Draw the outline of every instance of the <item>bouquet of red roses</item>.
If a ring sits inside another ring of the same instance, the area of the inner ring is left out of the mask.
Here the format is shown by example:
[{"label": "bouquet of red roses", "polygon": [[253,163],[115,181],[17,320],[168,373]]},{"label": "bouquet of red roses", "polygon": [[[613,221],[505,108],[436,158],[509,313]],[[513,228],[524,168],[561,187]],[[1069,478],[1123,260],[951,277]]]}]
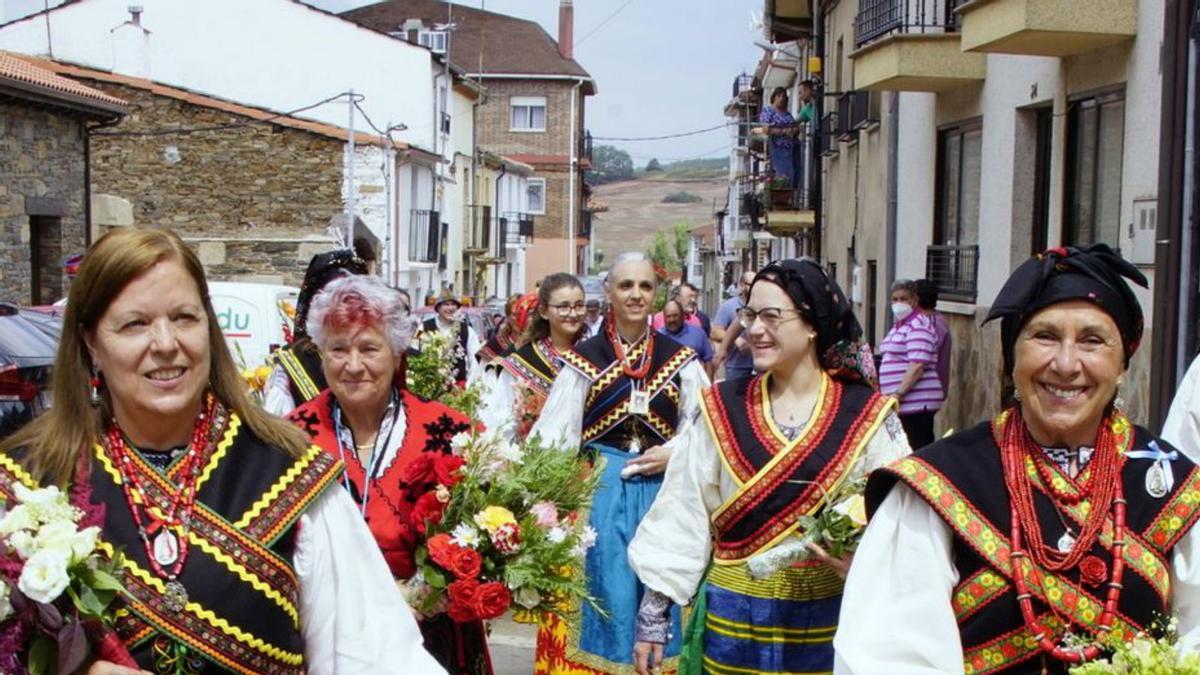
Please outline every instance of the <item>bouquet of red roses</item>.
[{"label": "bouquet of red roses", "polygon": [[588,597],[582,566],[586,550],[594,543],[596,534],[580,515],[589,505],[595,482],[585,462],[575,453],[541,446],[535,439],[522,445],[505,441],[501,432],[457,434],[452,441],[453,454],[423,453],[408,468],[403,479],[418,497],[412,514],[413,526],[427,538],[416,550],[417,574],[409,584],[410,601],[426,614],[444,605],[450,618],[460,622],[499,618],[515,604],[523,610],[561,612],[565,597]]},{"label": "bouquet of red roses", "polygon": [[0,673],[12,674],[73,673],[91,658],[101,659],[134,668],[138,667],[110,626],[110,606],[124,590],[120,580],[122,555],[102,556],[98,548],[99,525],[103,522],[103,507],[88,503],[86,482],[77,481],[69,496],[55,487],[32,489],[14,483],[15,503],[7,504],[0,522]]}]

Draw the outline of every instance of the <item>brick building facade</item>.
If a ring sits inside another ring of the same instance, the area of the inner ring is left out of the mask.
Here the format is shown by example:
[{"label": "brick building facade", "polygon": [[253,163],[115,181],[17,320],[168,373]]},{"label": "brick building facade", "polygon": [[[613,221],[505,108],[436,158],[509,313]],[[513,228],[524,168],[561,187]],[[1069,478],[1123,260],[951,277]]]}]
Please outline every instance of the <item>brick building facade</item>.
[{"label": "brick building facade", "polygon": [[0,301],[22,304],[49,304],[65,296],[63,259],[84,252],[87,245],[86,124],[114,119],[124,112],[124,102],[39,68],[22,59],[0,51]]}]

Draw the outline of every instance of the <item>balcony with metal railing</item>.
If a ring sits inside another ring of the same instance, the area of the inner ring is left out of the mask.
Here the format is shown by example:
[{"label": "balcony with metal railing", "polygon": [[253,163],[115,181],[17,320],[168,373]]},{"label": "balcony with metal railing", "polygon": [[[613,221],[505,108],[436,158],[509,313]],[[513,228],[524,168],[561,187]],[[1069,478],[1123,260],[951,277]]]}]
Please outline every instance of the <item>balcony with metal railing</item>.
[{"label": "balcony with metal railing", "polygon": [[409,253],[409,260],[413,262],[436,263],[440,260],[441,248],[440,215],[438,211],[413,209],[410,213],[408,245]]},{"label": "balcony with metal railing", "polygon": [[534,233],[534,215],[518,212],[505,212],[501,218],[505,221],[506,241],[507,245],[512,246],[526,245],[533,241]]},{"label": "balcony with metal railing", "polygon": [[815,157],[816,139],[808,123],[798,123],[795,127],[795,134],[791,139],[790,166],[776,166],[777,162],[789,160],[788,153],[770,147],[780,138],[767,135],[768,162],[758,195],[761,205],[761,212],[765,214],[765,229],[780,235],[791,235],[812,227],[815,223],[813,180],[817,164]]},{"label": "balcony with metal railing", "polygon": [[492,207],[488,205],[471,205],[467,207],[468,217],[468,226],[465,233],[464,252],[467,256],[477,258],[484,263],[497,263],[505,261],[507,250],[507,219],[493,217]]},{"label": "balcony with metal railing", "polygon": [[593,155],[593,137],[589,130],[585,130],[581,136],[579,142],[578,154],[581,162],[586,161],[591,163]]},{"label": "balcony with metal railing", "polygon": [[984,79],[986,61],[982,54],[963,53],[961,37],[958,32],[958,16],[955,11],[960,0],[860,0],[855,22],[855,37],[856,51],[850,55],[854,61],[855,83],[860,89],[906,91],[943,91]]},{"label": "balcony with metal railing", "polygon": [[1137,0],[1106,0],[1102,2],[1073,0],[958,0],[956,8],[962,35],[962,49],[966,51],[1054,57],[1068,57],[1133,39],[1137,32]]},{"label": "balcony with metal railing", "polygon": [[974,302],[977,295],[979,250],[978,245],[955,246],[951,245],[935,245],[927,247],[926,268],[925,276],[935,284],[938,289],[940,297],[944,299],[968,302]]}]

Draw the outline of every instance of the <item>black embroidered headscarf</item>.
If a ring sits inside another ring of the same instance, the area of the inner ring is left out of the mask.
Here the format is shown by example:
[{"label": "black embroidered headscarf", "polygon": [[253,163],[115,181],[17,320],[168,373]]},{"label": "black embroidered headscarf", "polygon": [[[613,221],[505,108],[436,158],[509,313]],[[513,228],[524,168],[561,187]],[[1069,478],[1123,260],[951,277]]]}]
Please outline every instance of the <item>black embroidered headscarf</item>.
[{"label": "black embroidered headscarf", "polygon": [[815,260],[808,258],[772,262],[757,273],[751,287],[762,279],[776,284],[786,292],[809,325],[815,328],[817,352],[821,366],[833,376],[874,386],[876,382],[874,363],[869,347],[862,341],[862,330],[850,303],[838,285]]},{"label": "black embroidered headscarf", "polygon": [[346,274],[359,275],[368,273],[367,263],[355,255],[354,251],[347,249],[340,249],[317,254],[311,259],[297,298],[293,335],[293,343],[307,337],[307,315],[312,299],[331,281]]},{"label": "black embroidered headscarf", "polygon": [[1027,320],[1040,310],[1057,303],[1075,300],[1091,302],[1111,317],[1121,333],[1126,367],[1142,339],[1144,321],[1142,309],[1126,279],[1146,288],[1148,284],[1146,277],[1135,267],[1103,243],[1080,248],[1076,247],[1054,248],[1032,258],[1016,269],[1000,291],[983,323],[1001,318],[1001,339],[1006,373],[1011,374],[1014,366],[1014,348],[1019,332]]}]

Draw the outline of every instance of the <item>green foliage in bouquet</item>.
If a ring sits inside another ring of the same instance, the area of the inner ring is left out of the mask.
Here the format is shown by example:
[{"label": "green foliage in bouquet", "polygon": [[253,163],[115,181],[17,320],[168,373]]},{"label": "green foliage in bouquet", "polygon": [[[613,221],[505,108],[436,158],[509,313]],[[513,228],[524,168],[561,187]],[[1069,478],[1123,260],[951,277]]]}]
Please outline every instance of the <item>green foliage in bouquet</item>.
[{"label": "green foliage in bouquet", "polygon": [[1193,653],[1181,654],[1177,647],[1178,637],[1178,627],[1176,619],[1161,621],[1152,626],[1149,634],[1140,633],[1131,641],[1125,642],[1118,632],[1110,632],[1102,641],[1102,645],[1111,653],[1109,657],[1074,666],[1070,670],[1070,675],[1200,675],[1200,655]]},{"label": "green foliage in bouquet", "polygon": [[418,341],[419,352],[407,354],[406,369],[406,385],[409,391],[425,399],[444,402],[445,397],[455,388],[453,373],[453,351],[458,344],[439,331],[423,332]]},{"label": "green foliage in bouquet", "polygon": [[855,551],[861,539],[866,523],[865,502],[863,496],[866,483],[866,475],[856,480],[845,480],[835,489],[825,496],[824,505],[816,515],[801,516],[798,520],[808,539],[820,546],[832,557],[839,557]]}]

